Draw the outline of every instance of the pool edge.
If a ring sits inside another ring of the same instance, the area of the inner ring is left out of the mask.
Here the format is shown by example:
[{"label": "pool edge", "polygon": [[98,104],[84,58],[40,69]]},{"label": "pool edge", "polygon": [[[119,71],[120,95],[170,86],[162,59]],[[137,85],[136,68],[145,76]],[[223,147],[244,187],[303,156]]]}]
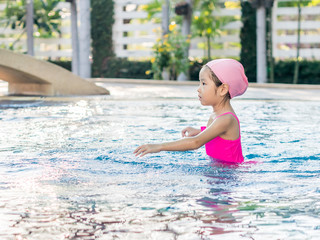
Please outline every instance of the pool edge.
[{"label": "pool edge", "polygon": [[[87,80],[92,82],[111,83],[135,84],[141,84],[162,85],[179,85],[186,86],[199,85],[198,81],[179,81],[157,80],[135,79],[115,78],[88,78]],[[249,86],[251,88],[270,88],[291,89],[320,89],[320,85],[298,84],[294,84],[272,83],[251,83],[250,81]]]}]

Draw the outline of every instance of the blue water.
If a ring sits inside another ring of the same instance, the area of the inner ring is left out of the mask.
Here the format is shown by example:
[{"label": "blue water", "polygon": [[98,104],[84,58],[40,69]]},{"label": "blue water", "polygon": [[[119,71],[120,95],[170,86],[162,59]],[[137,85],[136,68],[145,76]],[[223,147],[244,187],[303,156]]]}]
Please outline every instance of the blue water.
[{"label": "blue water", "polygon": [[139,144],[174,140],[180,138],[180,130],[187,126],[200,126],[205,124],[210,114],[210,108],[200,106],[198,101],[192,97],[172,97],[164,94],[146,98],[137,93],[136,97],[123,97],[102,96],[79,98],[33,98],[21,100],[10,99],[0,101],[0,118],[1,124],[0,143],[0,239],[291,239],[318,239],[320,234],[320,155],[319,140],[320,132],[319,101],[258,100],[244,99],[234,100],[233,104],[241,122],[243,150],[246,161],[239,165],[228,165],[213,161],[207,157],[203,148],[196,151],[180,152],[164,152],[136,159],[132,152]]}]

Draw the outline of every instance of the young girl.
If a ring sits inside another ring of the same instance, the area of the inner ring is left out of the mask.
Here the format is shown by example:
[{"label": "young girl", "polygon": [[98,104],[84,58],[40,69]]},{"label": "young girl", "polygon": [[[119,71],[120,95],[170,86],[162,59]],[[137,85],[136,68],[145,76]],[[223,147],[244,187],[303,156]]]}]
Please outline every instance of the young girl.
[{"label": "young girl", "polygon": [[198,89],[198,96],[202,105],[207,106],[212,106],[214,112],[209,119],[206,127],[199,129],[188,127],[182,130],[182,139],[176,141],[157,144],[148,144],[140,146],[134,151],[136,156],[143,156],[149,153],[156,153],[162,151],[180,151],[193,150],[205,145],[207,155],[213,158],[227,162],[240,163],[244,160],[242,153],[240,130],[240,123],[230,103],[230,99],[236,96],[242,95],[246,90],[248,86],[248,81],[243,67],[238,61],[231,59],[217,59],[209,62],[202,68],[199,74],[200,85]]}]

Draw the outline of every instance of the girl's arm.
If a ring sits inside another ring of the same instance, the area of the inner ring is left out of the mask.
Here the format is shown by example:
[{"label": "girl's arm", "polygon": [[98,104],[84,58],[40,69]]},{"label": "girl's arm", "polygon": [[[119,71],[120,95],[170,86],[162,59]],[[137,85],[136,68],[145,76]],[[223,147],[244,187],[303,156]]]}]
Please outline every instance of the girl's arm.
[{"label": "girl's arm", "polygon": [[157,144],[146,144],[138,147],[133,153],[137,156],[143,156],[149,153],[156,153],[162,151],[184,151],[197,149],[216,137],[224,133],[230,126],[231,122],[231,118],[222,116],[214,121],[211,125],[202,132],[195,136],[191,137],[187,137],[176,141],[168,142]]},{"label": "girl's arm", "polygon": [[183,151],[196,149],[200,147],[199,142],[198,142],[196,137],[187,137],[189,138],[185,138],[175,141],[171,142],[167,142],[159,144],[146,144],[138,147],[134,152],[135,155],[138,156],[140,155],[141,157],[149,153],[156,153],[162,151]]}]

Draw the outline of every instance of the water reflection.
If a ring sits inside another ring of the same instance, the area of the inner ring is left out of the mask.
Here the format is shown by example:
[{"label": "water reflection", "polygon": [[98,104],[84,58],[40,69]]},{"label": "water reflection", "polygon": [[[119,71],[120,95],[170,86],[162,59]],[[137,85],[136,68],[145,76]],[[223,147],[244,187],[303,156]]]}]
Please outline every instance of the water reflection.
[{"label": "water reflection", "polygon": [[210,163],[208,167],[209,171],[205,173],[208,185],[208,194],[205,196],[197,200],[197,203],[206,208],[207,216],[202,220],[204,224],[202,231],[204,235],[217,235],[240,231],[238,230],[230,228],[230,224],[235,224],[242,220],[237,216],[233,216],[238,212],[237,207],[238,209],[239,204],[232,196],[233,187],[237,185],[240,180],[239,175],[238,168],[239,170],[239,164],[228,163],[215,160],[215,159],[210,158]]}]

